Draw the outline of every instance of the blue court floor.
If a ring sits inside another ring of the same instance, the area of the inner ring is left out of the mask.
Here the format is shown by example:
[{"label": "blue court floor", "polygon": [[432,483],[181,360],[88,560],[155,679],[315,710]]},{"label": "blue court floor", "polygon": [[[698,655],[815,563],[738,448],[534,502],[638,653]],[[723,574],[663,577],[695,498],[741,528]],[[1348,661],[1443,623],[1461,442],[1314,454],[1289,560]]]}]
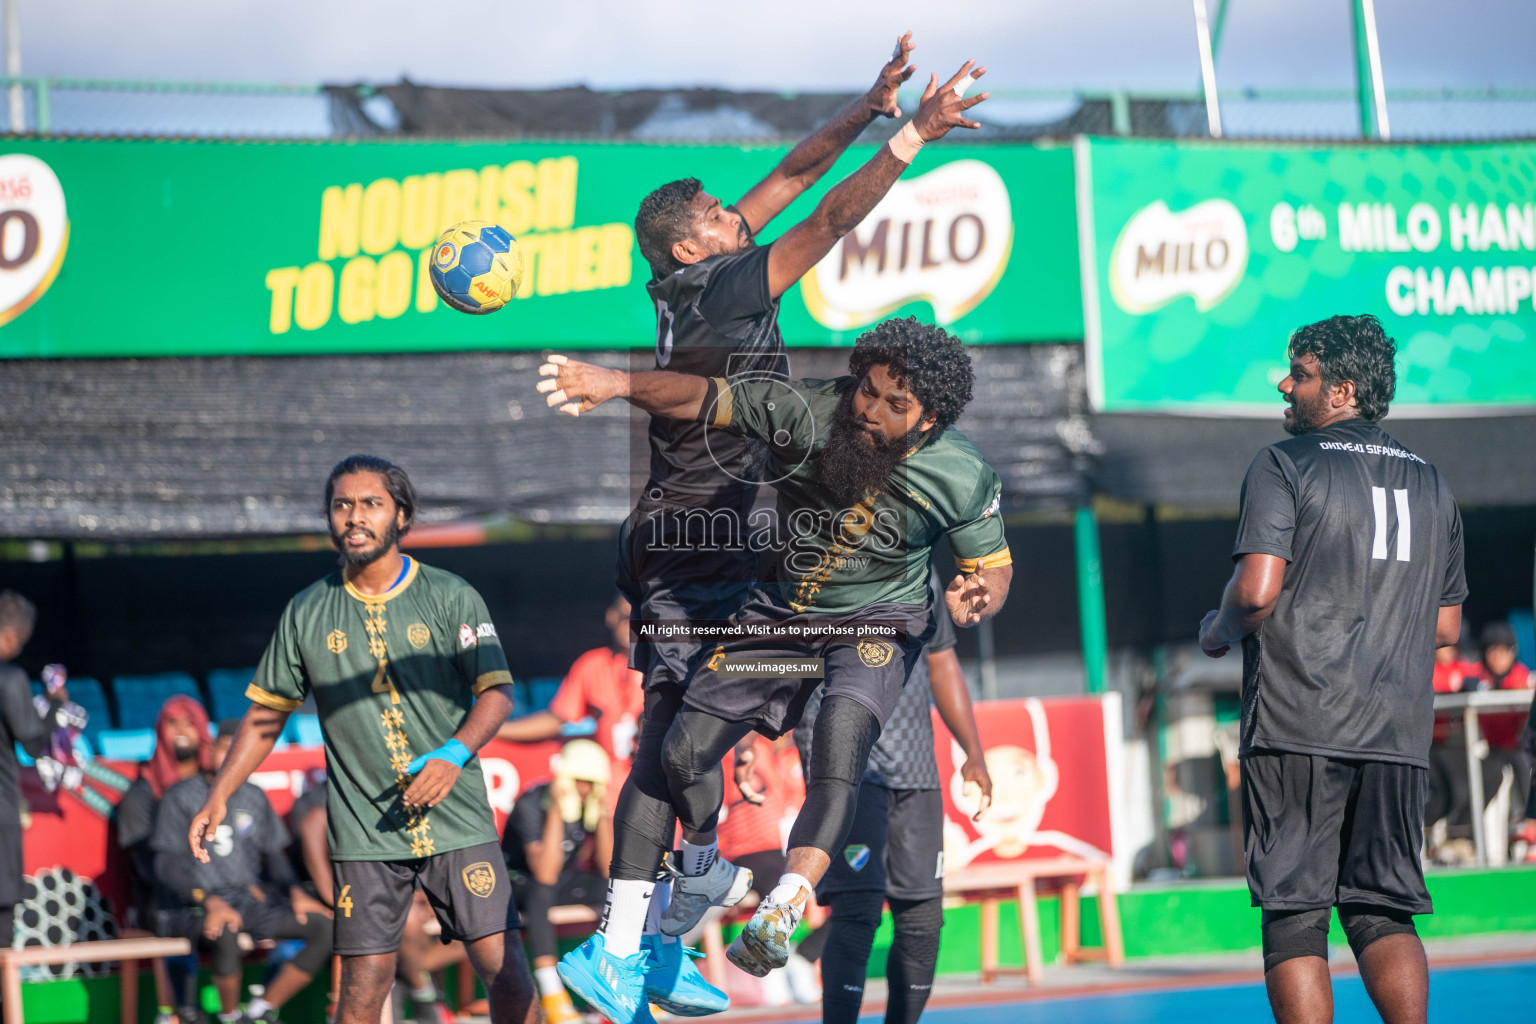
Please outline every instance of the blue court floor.
[{"label": "blue court floor", "polygon": [[[1193,1021],[1260,1022],[1271,1020],[1263,984],[1256,983],[1230,986],[1164,988],[1159,990],[1056,998],[1046,996],[1017,1001],[931,1008],[922,1019],[933,1024],[1173,1024]],[[1430,1022],[1500,1022],[1536,1019],[1536,961],[1431,968]],[[1343,972],[1334,978],[1335,1024],[1369,1024],[1380,1021],[1357,974]]]}]

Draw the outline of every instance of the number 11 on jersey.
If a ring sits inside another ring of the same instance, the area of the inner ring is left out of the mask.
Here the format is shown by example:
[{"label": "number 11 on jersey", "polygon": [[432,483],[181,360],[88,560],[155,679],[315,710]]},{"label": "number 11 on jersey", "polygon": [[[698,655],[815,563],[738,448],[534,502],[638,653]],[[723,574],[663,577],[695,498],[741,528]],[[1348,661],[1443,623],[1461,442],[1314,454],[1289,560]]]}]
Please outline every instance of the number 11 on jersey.
[{"label": "number 11 on jersey", "polygon": [[[1372,559],[1387,559],[1388,534],[1387,491],[1385,487],[1371,487],[1374,516],[1374,535],[1372,553]],[[1411,522],[1407,489],[1396,488],[1392,491],[1398,525],[1396,548],[1396,561],[1410,562]]]}]

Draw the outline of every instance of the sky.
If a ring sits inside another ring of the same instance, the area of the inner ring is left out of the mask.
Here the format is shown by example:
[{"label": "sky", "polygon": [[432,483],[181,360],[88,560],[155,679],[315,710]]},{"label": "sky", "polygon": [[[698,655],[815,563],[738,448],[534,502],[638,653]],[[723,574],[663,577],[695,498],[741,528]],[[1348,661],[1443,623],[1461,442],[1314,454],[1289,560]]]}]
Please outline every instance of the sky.
[{"label": "sky", "polygon": [[[1058,88],[1190,91],[1200,84],[1192,0],[859,0],[775,0],[771,3],[713,0],[556,0],[131,0],[14,0],[20,7],[24,75],[221,81],[392,82],[404,76],[424,84],[532,88],[580,84],[601,88],[702,85],[789,91],[848,91],[867,87],[900,31],[913,29],[919,73],[950,71],[975,56],[990,69],[986,81],[993,89]],[[1375,0],[1386,86],[1390,88],[1536,87],[1536,0]],[[1220,87],[1353,88],[1352,0],[1231,0],[1217,65]],[[1221,0],[1207,0],[1212,18]]]}]

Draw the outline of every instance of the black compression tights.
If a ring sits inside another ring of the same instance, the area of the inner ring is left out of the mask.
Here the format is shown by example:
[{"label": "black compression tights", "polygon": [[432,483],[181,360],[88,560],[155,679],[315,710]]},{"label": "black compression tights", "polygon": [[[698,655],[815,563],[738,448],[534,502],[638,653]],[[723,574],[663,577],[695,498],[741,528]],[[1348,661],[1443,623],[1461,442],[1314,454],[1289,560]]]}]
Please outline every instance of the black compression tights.
[{"label": "black compression tights", "polygon": [[651,880],[656,877],[662,858],[672,842],[676,819],[666,775],[662,766],[662,748],[667,733],[683,704],[683,689],[671,684],[659,684],[646,691],[644,709],[630,774],[623,786],[616,805],[614,820],[614,846],[609,877],[619,880]]},{"label": "black compression tights", "polygon": [[[885,897],[881,892],[846,892],[829,895],[825,901],[831,911],[826,944],[821,956],[823,991],[823,1024],[853,1024],[859,1017],[867,974],[867,965]],[[895,932],[886,963],[888,990],[885,1024],[916,1024],[925,1007],[934,981],[942,920],[941,897],[922,900],[889,899]]]},{"label": "black compression tights", "polygon": [[942,897],[933,897],[925,900],[908,900],[893,898],[889,900],[893,918],[894,935],[887,961],[888,998],[885,1024],[916,1024],[926,1005],[935,978],[940,932],[943,924]]},{"label": "black compression tights", "polygon": [[691,707],[683,707],[676,716],[666,736],[662,752],[662,765],[667,777],[673,807],[685,832],[709,832],[715,829],[724,794],[722,759],[753,729],[749,723],[727,721]]},{"label": "black compression tights", "polygon": [[859,783],[867,766],[870,752],[881,731],[880,722],[870,710],[850,698],[832,694],[822,702],[815,723],[805,802],[791,830],[787,849],[813,847],[831,855],[842,846],[852,825]]}]

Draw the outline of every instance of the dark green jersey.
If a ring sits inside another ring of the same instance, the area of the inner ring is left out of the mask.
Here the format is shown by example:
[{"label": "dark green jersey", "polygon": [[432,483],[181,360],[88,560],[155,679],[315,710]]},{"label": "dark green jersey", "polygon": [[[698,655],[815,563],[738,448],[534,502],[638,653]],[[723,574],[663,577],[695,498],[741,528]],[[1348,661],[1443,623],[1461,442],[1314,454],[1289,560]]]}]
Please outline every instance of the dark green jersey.
[{"label": "dark green jersey", "polygon": [[817,454],[827,445],[839,400],[859,382],[850,376],[827,381],[805,380],[787,383],[764,380],[731,383],[714,377],[703,415],[710,426],[766,440],[771,458],[764,477],[778,492],[778,584],[782,598],[797,612],[851,612],[878,602],[921,604],[926,600],[931,548],[945,534],[962,571],[1012,564],[1000,515],[1001,481],[972,444],[954,428],[927,432],[903,460],[880,492],[869,494],[853,508],[842,508],[817,478]]},{"label": "dark green jersey", "polygon": [[430,810],[406,809],[399,798],[411,779],[401,773],[414,757],[432,751],[454,736],[480,692],[512,681],[502,647],[481,596],[460,577],[411,561],[403,579],[383,596],[365,596],[350,585],[339,570],[298,594],[288,605],[246,695],[252,700],[277,710],[294,711],[313,692],[324,733],[329,785],[329,837],[333,859],[367,861],[415,859],[497,840],[479,761],[472,757],[448,797]]}]

